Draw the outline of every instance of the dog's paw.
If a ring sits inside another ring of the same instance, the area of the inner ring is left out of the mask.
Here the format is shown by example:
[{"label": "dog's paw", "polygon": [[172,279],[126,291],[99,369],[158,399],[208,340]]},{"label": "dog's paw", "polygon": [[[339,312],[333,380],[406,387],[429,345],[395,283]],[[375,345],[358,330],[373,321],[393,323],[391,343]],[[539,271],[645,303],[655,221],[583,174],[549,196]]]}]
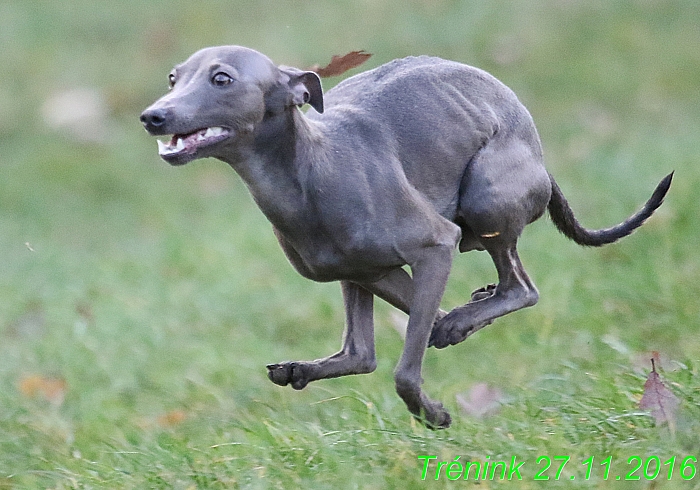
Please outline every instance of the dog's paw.
[{"label": "dog's paw", "polygon": [[452,420],[448,411],[443,407],[442,403],[427,400],[425,396],[423,400],[424,405],[422,410],[421,417],[415,417],[428,428],[432,430],[445,429],[450,427]]},{"label": "dog's paw", "polygon": [[429,341],[428,346],[441,349],[459,342],[462,335],[458,333],[460,325],[457,319],[463,315],[459,314],[460,307],[456,309],[436,321],[433,327]]},{"label": "dog's paw", "polygon": [[496,294],[497,284],[490,284],[474,291],[471,295],[471,301],[465,305],[454,309],[450,312],[446,314],[443,313],[437,316],[433,326],[428,346],[440,349],[444,348],[450,345],[455,345],[463,341],[471,334],[487,325],[491,324],[493,320],[479,323],[474,323],[474,314],[481,305],[476,306],[478,302],[490,298]]},{"label": "dog's paw", "polygon": [[479,324],[471,324],[472,318],[469,312],[471,302],[466,305],[455,309],[434,323],[429,341],[428,346],[440,349],[463,342],[469,335],[492,322],[490,321]]},{"label": "dog's paw", "polygon": [[471,302],[481,301],[490,297],[495,294],[497,285],[495,284],[490,284],[486,286],[478,289],[472,292],[471,297]]},{"label": "dog's paw", "polygon": [[413,417],[428,428],[432,430],[448,428],[451,424],[451,416],[440,402],[432,400],[422,392],[419,386],[408,383],[402,384],[397,382],[397,392],[406,404]]},{"label": "dog's paw", "polygon": [[308,384],[309,380],[305,372],[304,366],[302,363],[294,362],[286,362],[282,363],[267,365],[268,373],[268,378],[274,383],[281,386],[285,386],[291,384],[294,389],[299,390],[303,389]]}]

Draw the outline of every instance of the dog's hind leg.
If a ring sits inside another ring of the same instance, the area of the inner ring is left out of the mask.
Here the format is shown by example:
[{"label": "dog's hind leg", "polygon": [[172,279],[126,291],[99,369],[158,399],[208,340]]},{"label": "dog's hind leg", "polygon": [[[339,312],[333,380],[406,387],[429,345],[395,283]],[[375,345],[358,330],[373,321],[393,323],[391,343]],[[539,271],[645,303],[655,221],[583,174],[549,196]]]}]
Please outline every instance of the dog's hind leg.
[{"label": "dog's hind leg", "polygon": [[499,283],[495,288],[487,287],[482,296],[474,293],[472,301],[460,307],[456,308],[436,322],[431,334],[430,345],[438,348],[442,348],[462,342],[470,335],[491,323],[495,319],[522,308],[534,305],[538,299],[538,292],[523,267],[517,252],[515,244],[503,247],[499,246],[487,248],[492,257],[498,273]]},{"label": "dog's hind leg", "polygon": [[541,154],[536,140],[500,134],[478,153],[470,163],[462,181],[459,213],[464,226],[469,232],[462,235],[471,237],[472,242],[459,248],[463,251],[476,248],[488,250],[497,270],[499,283],[474,292],[469,303],[455,309],[437,321],[431,334],[430,345],[441,348],[461,342],[468,336],[489,324],[496,318],[525,307],[534,305],[538,299],[538,292],[522,265],[516,249],[518,238],[525,226],[541,216],[545,210],[551,194],[551,182],[541,162]]},{"label": "dog's hind leg", "polygon": [[370,373],[376,368],[374,341],[373,312],[373,294],[367,290],[352,282],[341,281],[346,310],[346,324],[342,349],[337,353],[328,357],[312,361],[284,362],[267,366],[269,379],[276,384],[283,386],[290,384],[296,389],[302,389],[311,381],[348,375]]}]

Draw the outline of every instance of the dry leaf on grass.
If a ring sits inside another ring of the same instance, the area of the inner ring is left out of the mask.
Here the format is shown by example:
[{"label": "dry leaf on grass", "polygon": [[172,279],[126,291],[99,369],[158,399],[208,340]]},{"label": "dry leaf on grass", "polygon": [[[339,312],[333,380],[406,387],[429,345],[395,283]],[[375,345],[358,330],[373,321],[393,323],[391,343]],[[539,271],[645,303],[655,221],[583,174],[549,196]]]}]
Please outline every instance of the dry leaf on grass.
[{"label": "dry leaf on grass", "polygon": [[185,412],[181,410],[173,410],[162,415],[158,417],[157,422],[161,427],[171,427],[176,426],[184,422],[187,417]]},{"label": "dry leaf on grass", "polygon": [[480,418],[495,414],[499,409],[504,396],[503,392],[499,388],[491,387],[486,383],[475,383],[467,393],[460,394],[456,395],[456,399],[460,407],[465,414]]},{"label": "dry leaf on grass", "polygon": [[658,358],[658,354],[651,358],[652,368],[644,385],[644,392],[639,404],[641,409],[650,411],[658,425],[667,423],[672,429],[675,425],[676,412],[680,403],[677,397],[667,388],[656,370],[656,365],[655,358]]},{"label": "dry leaf on grass", "polygon": [[351,69],[363,64],[372,55],[361,50],[362,51],[354,51],[342,56],[334,55],[328,65],[324,67],[320,67],[316,65],[309,70],[313,71],[323,78],[331,77],[340,75]]},{"label": "dry leaf on grass", "polygon": [[40,375],[26,375],[19,380],[19,390],[25,397],[32,398],[41,398],[57,406],[63,404],[67,390],[67,384],[64,379],[58,378],[45,377]]}]

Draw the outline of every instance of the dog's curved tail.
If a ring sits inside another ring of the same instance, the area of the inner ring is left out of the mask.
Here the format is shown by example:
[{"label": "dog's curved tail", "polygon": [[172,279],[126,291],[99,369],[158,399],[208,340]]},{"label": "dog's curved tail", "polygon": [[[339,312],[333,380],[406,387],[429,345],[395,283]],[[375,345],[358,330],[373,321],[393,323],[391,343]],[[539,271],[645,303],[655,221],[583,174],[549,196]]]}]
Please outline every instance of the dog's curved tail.
[{"label": "dog's curved tail", "polygon": [[552,194],[548,206],[548,210],[552,220],[560,232],[578,244],[584,246],[600,246],[614,242],[629,235],[646,221],[662,203],[670,187],[673,176],[673,171],[659,183],[651,196],[642,209],[620,224],[609,228],[597,230],[589,230],[583,227],[576,219],[573,212],[561,190],[551,175],[549,175],[552,187]]}]

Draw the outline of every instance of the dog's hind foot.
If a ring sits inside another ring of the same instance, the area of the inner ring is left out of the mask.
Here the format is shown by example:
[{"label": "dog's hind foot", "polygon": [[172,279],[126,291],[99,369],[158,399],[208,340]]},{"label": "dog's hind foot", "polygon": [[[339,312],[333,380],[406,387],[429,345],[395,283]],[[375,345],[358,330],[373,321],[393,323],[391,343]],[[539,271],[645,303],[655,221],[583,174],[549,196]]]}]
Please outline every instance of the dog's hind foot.
[{"label": "dog's hind foot", "polygon": [[443,313],[438,315],[434,323],[429,342],[429,347],[435,347],[439,349],[452,345],[457,344],[476,331],[492,323],[492,319],[482,322],[472,323],[473,318],[469,314],[470,308],[476,308],[475,303],[488,299],[496,294],[497,284],[490,284],[472,292],[470,302],[463,306],[455,309],[449,313]]},{"label": "dog's hind foot", "polygon": [[471,293],[471,302],[474,302],[486,299],[494,295],[495,294],[497,285],[495,284],[490,284],[486,286],[476,290]]},{"label": "dog's hind foot", "polygon": [[469,302],[461,307],[456,308],[435,323],[432,330],[428,346],[440,349],[460,343],[473,333],[492,323],[492,319],[475,323],[470,313],[471,307],[479,302]]}]

